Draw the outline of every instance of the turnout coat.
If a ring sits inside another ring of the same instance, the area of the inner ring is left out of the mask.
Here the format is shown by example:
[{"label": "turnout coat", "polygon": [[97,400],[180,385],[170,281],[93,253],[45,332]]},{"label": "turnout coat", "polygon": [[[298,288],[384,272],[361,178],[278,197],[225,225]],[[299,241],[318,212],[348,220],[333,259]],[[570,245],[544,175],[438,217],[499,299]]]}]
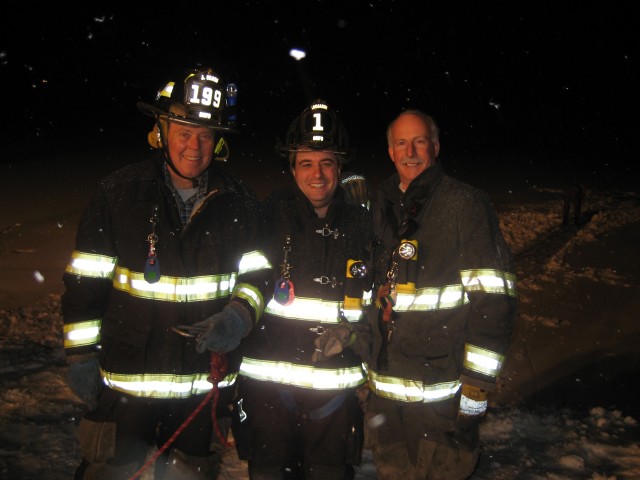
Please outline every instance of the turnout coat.
[{"label": "turnout coat", "polygon": [[[502,236],[496,216],[487,194],[446,175],[437,163],[414,179],[404,194],[399,188],[400,181],[397,173],[381,184],[374,207],[374,228],[379,241],[375,259],[376,283],[379,287],[387,282],[391,268],[396,267],[396,296],[391,320],[385,322],[380,310],[372,316],[373,354],[369,369],[369,386],[378,398],[408,406],[430,405],[438,411],[426,428],[445,431],[453,429],[462,382],[491,391],[494,387],[508,348],[516,313],[516,283],[511,253]],[[415,418],[427,418],[421,414]]]},{"label": "turnout coat", "polygon": [[[282,386],[328,392],[361,386],[366,379],[361,360],[351,348],[345,348],[343,352],[325,361],[313,364],[314,341],[326,326],[335,325],[342,320],[350,323],[366,345],[366,325],[362,302],[371,297],[366,278],[354,278],[348,274],[348,261],[368,261],[368,248],[372,233],[370,212],[363,206],[346,202],[343,188],[338,188],[325,218],[318,218],[312,206],[298,187],[294,186],[273,193],[264,203],[261,210],[262,223],[261,246],[273,268],[273,275],[266,286],[269,292],[265,314],[242,344],[243,358],[240,374],[253,380],[273,382]],[[274,294],[283,275],[282,266],[285,262],[290,265],[290,280],[293,285],[294,300],[287,306],[277,302]]]},{"label": "turnout coat", "polygon": [[[222,309],[232,297],[241,300],[257,319],[264,308],[263,298],[256,284],[265,259],[252,249],[255,236],[257,200],[252,192],[214,163],[208,169],[208,193],[203,203],[194,210],[188,223],[183,227],[173,193],[165,183],[163,172],[164,157],[159,154],[150,160],[126,166],[103,180],[80,221],[74,251],[63,278],[66,290],[62,298],[64,322],[64,345],[68,358],[99,355],[102,379],[110,388],[139,397],[156,398],[183,398],[209,391],[210,356],[196,352],[195,340],[175,333],[174,327],[191,324],[205,319]],[[159,270],[145,279],[145,264],[149,259],[151,235],[155,235],[155,260]],[[233,359],[230,355],[230,375],[218,386],[223,387],[234,382]]]}]

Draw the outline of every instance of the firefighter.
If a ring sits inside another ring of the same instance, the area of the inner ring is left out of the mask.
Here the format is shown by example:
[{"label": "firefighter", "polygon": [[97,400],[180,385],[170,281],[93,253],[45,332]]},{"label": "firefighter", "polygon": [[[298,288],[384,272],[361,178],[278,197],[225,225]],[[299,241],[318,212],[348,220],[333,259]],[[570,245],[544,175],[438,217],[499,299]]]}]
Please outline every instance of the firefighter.
[{"label": "firefighter", "polygon": [[261,247],[273,268],[273,275],[268,284],[271,293],[263,316],[241,346],[243,358],[240,370],[238,411],[239,415],[238,450],[240,457],[248,460],[249,478],[254,479],[306,479],[341,480],[351,477],[360,459],[363,433],[362,412],[355,391],[367,381],[362,365],[369,343],[363,305],[370,294],[367,290],[368,243],[372,234],[371,218],[364,199],[349,202],[340,183],[341,167],[353,153],[348,146],[347,132],[334,111],[322,100],[316,100],[293,121],[287,132],[286,141],[278,146],[279,152],[288,159],[295,185],[272,193],[261,205]]},{"label": "firefighter", "polygon": [[[256,195],[214,161],[229,156],[223,135],[236,132],[231,120],[236,113],[227,92],[234,91],[212,68],[197,68],[175,77],[161,88],[152,104],[138,102],[139,111],[154,118],[154,127],[147,140],[156,151],[148,160],[123,167],[102,181],[79,222],[75,247],[64,276],[65,291],[61,299],[64,319],[64,344],[69,366],[69,386],[90,406],[78,428],[83,461],[76,472],[75,479],[126,479],[138,474],[152,446],[164,452],[155,465],[155,478],[211,479],[216,473],[220,457],[212,447],[214,435],[211,356],[196,351],[197,339],[180,329],[207,320],[215,313],[226,322],[241,325],[248,331],[264,310],[264,300],[255,280],[266,263],[251,243],[258,229],[254,213],[258,207]],[[219,371],[219,416],[231,400],[231,390],[239,363],[229,353],[227,371]],[[180,427],[184,428],[176,438],[171,439]],[[196,410],[210,396],[204,408]],[[197,412],[190,423],[184,421]]]},{"label": "firefighter", "polygon": [[379,186],[373,211],[376,239],[380,242],[375,251],[374,269],[377,315],[372,315],[373,349],[368,372],[368,382],[371,394],[367,403],[367,437],[379,479],[465,479],[472,474],[478,459],[478,424],[487,409],[487,392],[493,391],[507,351],[516,314],[516,282],[511,253],[502,236],[496,215],[485,192],[447,176],[437,158],[440,150],[438,128],[433,118],[417,110],[408,110],[401,113],[387,128],[388,153],[397,171]]}]

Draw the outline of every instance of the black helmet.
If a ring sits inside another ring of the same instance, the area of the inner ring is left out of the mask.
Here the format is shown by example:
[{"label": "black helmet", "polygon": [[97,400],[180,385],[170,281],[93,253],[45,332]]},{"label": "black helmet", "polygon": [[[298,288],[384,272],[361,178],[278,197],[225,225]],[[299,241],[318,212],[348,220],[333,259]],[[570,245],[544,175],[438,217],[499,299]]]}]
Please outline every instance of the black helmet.
[{"label": "black helmet", "polygon": [[328,151],[340,156],[344,159],[354,153],[348,147],[348,135],[346,129],[333,110],[323,100],[318,99],[302,112],[289,126],[284,144],[279,143],[276,148],[284,156],[296,151],[307,150]]},{"label": "black helmet", "polygon": [[236,133],[235,127],[236,109],[235,103],[237,91],[236,84],[225,84],[219,76],[210,68],[189,70],[179,81],[169,81],[158,91],[153,105],[138,101],[138,109],[145,114],[155,118],[197,127],[206,127],[216,130]]}]

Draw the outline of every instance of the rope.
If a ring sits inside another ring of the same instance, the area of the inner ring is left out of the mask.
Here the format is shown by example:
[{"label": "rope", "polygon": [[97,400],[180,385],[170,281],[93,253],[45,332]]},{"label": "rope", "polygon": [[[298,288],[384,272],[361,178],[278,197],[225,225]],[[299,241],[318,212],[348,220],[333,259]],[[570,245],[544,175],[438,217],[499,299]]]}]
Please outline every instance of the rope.
[{"label": "rope", "polygon": [[217,418],[216,413],[219,394],[218,383],[224,378],[227,368],[227,362],[225,353],[211,352],[211,372],[208,380],[212,383],[213,387],[190,415],[185,420],[165,443],[141,468],[128,479],[133,480],[137,479],[156,461],[159,456],[163,454],[200,412],[212,397],[211,417],[215,433],[223,446],[228,447],[229,444],[220,429]]}]

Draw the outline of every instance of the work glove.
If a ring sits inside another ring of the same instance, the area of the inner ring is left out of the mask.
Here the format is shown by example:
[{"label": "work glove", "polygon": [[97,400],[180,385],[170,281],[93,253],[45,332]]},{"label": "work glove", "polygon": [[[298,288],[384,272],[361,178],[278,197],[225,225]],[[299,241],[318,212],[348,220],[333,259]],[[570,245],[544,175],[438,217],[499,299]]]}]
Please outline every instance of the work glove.
[{"label": "work glove", "polygon": [[485,415],[488,403],[488,395],[487,391],[478,387],[463,383],[461,389],[461,395],[458,413],[458,418],[461,420],[470,420],[479,419]]},{"label": "work glove", "polygon": [[97,357],[93,357],[87,360],[77,361],[70,364],[67,371],[67,382],[72,391],[88,406],[89,410],[94,410],[97,406],[98,396],[103,385],[100,373],[99,361]]},{"label": "work glove", "polygon": [[198,337],[196,347],[197,352],[202,353],[208,350],[216,352],[225,353],[233,350],[238,347],[241,341],[250,331],[253,325],[252,318],[248,310],[244,306],[237,302],[232,301],[220,312],[210,317],[203,321],[193,324],[193,328],[202,328],[204,332]]},{"label": "work glove", "polygon": [[326,327],[321,335],[314,339],[315,350],[312,355],[312,362],[324,361],[342,352],[345,348],[353,346],[356,341],[356,334],[350,324],[345,321],[337,325]]}]

